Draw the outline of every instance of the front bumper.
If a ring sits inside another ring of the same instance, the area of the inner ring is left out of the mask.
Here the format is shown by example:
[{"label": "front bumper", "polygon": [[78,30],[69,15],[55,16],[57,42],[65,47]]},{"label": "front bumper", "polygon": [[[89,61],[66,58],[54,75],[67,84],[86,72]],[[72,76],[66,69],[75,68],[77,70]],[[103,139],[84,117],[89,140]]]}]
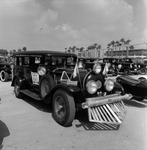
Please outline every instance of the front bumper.
[{"label": "front bumper", "polygon": [[125,117],[126,113],[126,111],[122,100],[125,99],[129,99],[133,96],[129,94],[122,95],[118,94],[114,94],[112,95],[105,96],[103,97],[88,98],[87,97],[86,102],[82,103],[82,108],[85,109],[87,108],[88,110],[88,117],[90,122],[97,122],[111,124],[121,124],[123,121]]},{"label": "front bumper", "polygon": [[123,99],[127,99],[128,100],[132,98],[132,95],[130,94],[121,95],[119,94],[112,94],[110,95],[99,97],[86,98],[86,102],[82,103],[82,108],[84,109],[94,106],[98,106],[106,104],[112,103],[123,100]]}]

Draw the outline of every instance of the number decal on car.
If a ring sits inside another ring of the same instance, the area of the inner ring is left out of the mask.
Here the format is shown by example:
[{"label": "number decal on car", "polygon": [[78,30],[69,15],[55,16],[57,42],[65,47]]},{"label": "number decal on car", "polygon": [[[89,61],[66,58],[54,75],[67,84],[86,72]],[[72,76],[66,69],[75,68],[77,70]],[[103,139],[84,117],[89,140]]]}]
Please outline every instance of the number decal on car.
[{"label": "number decal on car", "polygon": [[36,72],[31,72],[32,80],[33,84],[35,84],[39,85],[39,74]]}]

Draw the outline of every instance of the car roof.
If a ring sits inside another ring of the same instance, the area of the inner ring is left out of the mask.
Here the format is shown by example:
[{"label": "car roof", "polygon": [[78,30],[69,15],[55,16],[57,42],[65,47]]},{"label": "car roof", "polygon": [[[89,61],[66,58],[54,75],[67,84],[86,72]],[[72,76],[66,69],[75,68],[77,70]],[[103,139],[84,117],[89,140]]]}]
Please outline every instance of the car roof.
[{"label": "car roof", "polygon": [[67,53],[59,51],[55,51],[45,50],[33,50],[29,51],[24,51],[16,52],[15,51],[14,56],[17,55],[36,55],[34,54],[38,55],[42,55],[42,54],[50,56],[48,55],[54,55],[67,56],[75,56],[76,58],[76,55],[72,53]]}]

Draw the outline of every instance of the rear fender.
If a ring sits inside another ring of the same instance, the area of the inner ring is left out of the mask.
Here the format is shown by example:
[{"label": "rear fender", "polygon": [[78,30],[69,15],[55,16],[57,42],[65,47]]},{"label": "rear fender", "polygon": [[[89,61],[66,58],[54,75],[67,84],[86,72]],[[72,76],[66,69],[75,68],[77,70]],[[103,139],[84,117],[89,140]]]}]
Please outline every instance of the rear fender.
[{"label": "rear fender", "polygon": [[59,90],[63,90],[65,91],[74,98],[75,103],[80,103],[85,101],[84,97],[85,97],[83,92],[82,92],[80,88],[74,85],[67,85],[62,83],[57,85],[44,97],[43,101],[46,103],[50,103],[52,101],[54,93],[58,90],[61,89]]}]

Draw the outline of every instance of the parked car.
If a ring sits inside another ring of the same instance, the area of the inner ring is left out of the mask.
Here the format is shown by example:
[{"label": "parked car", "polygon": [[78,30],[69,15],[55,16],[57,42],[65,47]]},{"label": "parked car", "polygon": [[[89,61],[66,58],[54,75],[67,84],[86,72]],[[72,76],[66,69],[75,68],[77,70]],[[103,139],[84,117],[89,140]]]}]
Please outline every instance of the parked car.
[{"label": "parked car", "polygon": [[131,71],[134,70],[136,74],[146,74],[147,72],[147,65],[144,63],[140,61],[136,61],[135,58],[124,58],[121,60],[125,63],[131,64],[130,65],[130,69]]},{"label": "parked car", "polygon": [[80,110],[87,109],[89,121],[95,122],[118,124],[122,123],[125,115],[125,111],[124,105],[122,99],[130,99],[132,95],[125,94],[123,89],[121,85],[108,79],[106,81],[102,73],[102,69],[100,64],[98,63],[94,65],[92,70],[88,71],[87,69],[81,68],[83,69],[78,68],[77,56],[74,54],[60,52],[48,51],[24,51],[22,52],[18,52],[14,54],[15,63],[14,70],[14,75],[12,83],[14,87],[15,96],[18,98],[22,98],[26,95],[35,99],[35,100],[42,101],[48,104],[52,104],[53,112],[53,117],[56,121],[58,123],[63,126],[67,126],[71,125],[75,117],[75,113]]},{"label": "parked car", "polygon": [[115,75],[122,74],[120,75],[124,74],[122,75],[131,74],[138,74],[139,70],[138,72],[137,64],[136,64],[129,58],[105,58],[104,57],[103,62],[106,62],[110,64],[110,68],[113,68],[114,72],[115,70]]},{"label": "parked car", "polygon": [[116,81],[122,85],[124,89],[125,93],[133,94],[131,95],[136,99],[141,101],[145,99],[146,97],[147,99],[147,81],[146,77],[139,75],[131,76],[125,75],[127,76],[123,75],[125,76],[120,76],[116,78]]},{"label": "parked car", "polygon": [[79,68],[83,68],[89,70],[90,70],[94,67],[93,66],[97,60],[96,58],[92,58],[80,57],[79,59],[78,57],[79,67]]},{"label": "parked car", "polygon": [[3,56],[1,56],[0,59],[0,80],[3,82],[9,81],[8,80],[11,76],[11,69],[10,65],[7,61],[7,59]]}]

